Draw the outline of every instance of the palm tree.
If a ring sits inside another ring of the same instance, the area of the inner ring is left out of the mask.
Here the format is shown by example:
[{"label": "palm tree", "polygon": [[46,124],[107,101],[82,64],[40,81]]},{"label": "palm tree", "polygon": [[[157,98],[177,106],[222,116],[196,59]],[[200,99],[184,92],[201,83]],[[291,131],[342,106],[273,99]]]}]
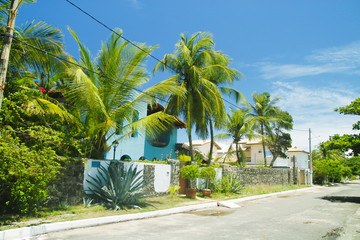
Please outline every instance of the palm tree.
[{"label": "palm tree", "polygon": [[76,63],[82,67],[73,67],[70,72],[72,77],[69,83],[69,90],[65,95],[67,99],[74,107],[83,124],[83,134],[89,138],[92,146],[91,153],[91,157],[98,158],[103,158],[105,152],[109,150],[107,143],[108,139],[114,136],[117,126],[116,122],[121,122],[124,124],[123,129],[123,135],[119,136],[117,140],[130,136],[134,129],[145,129],[147,134],[154,135],[159,132],[166,130],[176,118],[161,112],[155,113],[141,119],[135,119],[137,109],[141,109],[144,104],[149,102],[157,95],[163,96],[169,93],[176,94],[181,93],[173,79],[166,80],[140,92],[137,90],[140,86],[148,81],[148,74],[145,68],[145,60],[148,55],[154,48],[141,44],[139,49],[122,40],[121,37],[122,32],[118,30],[110,36],[107,42],[102,44],[102,48],[97,57],[92,59],[90,52],[80,41],[74,31],[69,30],[79,45],[80,53],[80,60]]},{"label": "palm tree", "polygon": [[[249,113],[249,109],[243,108],[235,110],[230,108],[232,114],[227,114],[227,119],[223,127],[227,132],[219,134],[215,137],[223,139],[231,137],[233,139],[232,144],[230,144],[229,148],[225,157],[226,158],[232,151],[232,145],[235,144],[237,161],[242,166],[246,161],[244,153],[239,144],[240,140],[244,137],[252,138],[255,135],[253,130],[254,124],[254,120]],[[225,163],[225,158],[224,161]]]},{"label": "palm tree", "polygon": [[235,71],[230,71],[226,64],[227,58],[221,53],[213,50],[214,44],[211,34],[201,32],[188,36],[181,33],[181,39],[176,45],[176,50],[174,54],[166,54],[163,60],[156,65],[154,69],[155,74],[159,69],[163,71],[167,69],[176,74],[169,78],[175,80],[180,88],[184,90],[183,94],[179,95],[172,94],[169,98],[166,107],[166,111],[177,116],[182,115],[186,120],[190,149],[191,160],[194,161],[192,142],[192,128],[194,125],[198,134],[203,132],[204,126],[207,126],[207,120],[215,113],[219,115],[225,115],[225,109],[218,86],[209,77],[216,73],[220,75],[224,74],[229,76],[229,78],[234,79]]},{"label": "palm tree", "polygon": [[250,109],[250,114],[254,119],[255,117],[257,124],[258,122],[258,130],[262,137],[262,143],[264,159],[264,164],[266,168],[267,165],[265,147],[265,128],[270,128],[270,122],[276,121],[277,120],[276,115],[276,113],[280,110],[279,107],[275,106],[276,102],[280,99],[278,97],[273,99],[271,99],[270,95],[267,91],[261,94],[257,94],[255,91],[252,95],[252,96],[254,103],[253,105],[249,104],[247,105]]},{"label": "palm tree", "polygon": [[17,36],[12,46],[9,64],[8,77],[10,85],[41,88],[46,92],[55,88],[59,89],[59,84],[63,79],[67,63],[60,61],[55,57],[68,58],[70,57],[64,51],[63,35],[60,30],[44,22],[40,22],[36,23],[32,22],[21,26],[14,29]]}]

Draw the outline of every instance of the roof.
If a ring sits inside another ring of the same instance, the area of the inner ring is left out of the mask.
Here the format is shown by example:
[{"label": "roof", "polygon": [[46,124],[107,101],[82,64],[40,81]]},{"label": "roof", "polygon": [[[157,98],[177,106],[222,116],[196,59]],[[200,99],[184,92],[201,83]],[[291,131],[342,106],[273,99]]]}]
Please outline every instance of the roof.
[{"label": "roof", "polygon": [[245,139],[241,141],[239,141],[240,144],[253,145],[257,144],[261,144],[262,142],[263,141],[259,138],[255,138],[255,139],[248,140],[250,139]]},{"label": "roof", "polygon": [[[158,103],[149,103],[147,107],[147,115],[151,115],[152,114],[160,111],[164,111],[165,109],[165,107]],[[177,121],[174,123],[177,128],[186,128],[186,123],[179,118],[175,116],[175,117]]]},{"label": "roof", "polygon": [[[193,146],[199,146],[204,145],[208,143],[211,143],[211,140],[193,140],[192,143]],[[213,145],[214,143],[214,145],[217,149],[221,149],[221,147],[214,141]],[[185,145],[189,146],[189,142],[187,142],[183,144],[185,144]]]},{"label": "roof", "polygon": [[288,148],[288,152],[303,152],[308,154],[310,153],[304,150],[300,149],[299,150],[296,146],[292,146],[294,147]]}]

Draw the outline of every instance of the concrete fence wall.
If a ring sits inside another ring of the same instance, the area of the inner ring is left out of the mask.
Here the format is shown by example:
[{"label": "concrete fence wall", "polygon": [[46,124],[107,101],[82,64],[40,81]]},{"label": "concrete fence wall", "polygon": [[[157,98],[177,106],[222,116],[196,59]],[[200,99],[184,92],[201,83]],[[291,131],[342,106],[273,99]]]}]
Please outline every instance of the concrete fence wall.
[{"label": "concrete fence wall", "polygon": [[[119,161],[122,165],[124,170],[128,169],[131,164],[134,164],[137,168],[138,171],[141,171],[140,177],[145,179],[144,180],[148,183],[144,190],[152,194],[159,194],[168,192],[168,187],[170,186],[179,185],[179,181],[180,167],[179,161],[175,160],[169,160],[167,164],[156,164],[137,162],[125,162]],[[109,160],[96,160],[90,159],[85,162],[84,175],[84,180],[83,184],[85,192],[88,192],[90,186],[89,181],[91,181],[90,176],[94,177],[98,174],[98,170],[100,166],[102,166],[107,169],[111,161]]]},{"label": "concrete fence wall", "polygon": [[[294,184],[295,180],[303,184],[308,184],[308,174],[297,170],[285,169],[255,168],[243,168],[236,166],[232,166],[225,164],[218,169],[216,169],[217,173],[216,178],[220,179],[229,175],[236,177],[242,185],[254,185],[258,184],[281,185]],[[135,164],[141,173],[141,177],[143,177],[148,184],[144,190],[154,195],[168,193],[168,186],[179,186],[180,164],[179,160],[172,160],[168,160],[168,164],[156,164],[137,162],[120,162],[126,170],[131,164]],[[111,161],[109,160],[94,160],[90,159],[85,163],[84,176],[84,182],[83,182],[85,193],[89,188],[89,183],[90,179],[89,176],[96,176],[100,165],[106,168],[108,167]],[[204,180],[198,179],[197,182],[197,187],[202,188],[204,184]],[[295,179],[294,178],[294,171],[295,173]]]},{"label": "concrete fence wall", "polygon": [[293,184],[298,178],[297,169],[295,172],[295,181],[294,178],[294,172],[290,169],[263,168],[243,168],[236,166],[225,165],[222,165],[223,171],[223,176],[231,175],[235,177],[239,180],[242,185],[254,185],[261,184],[278,185],[282,185]]}]

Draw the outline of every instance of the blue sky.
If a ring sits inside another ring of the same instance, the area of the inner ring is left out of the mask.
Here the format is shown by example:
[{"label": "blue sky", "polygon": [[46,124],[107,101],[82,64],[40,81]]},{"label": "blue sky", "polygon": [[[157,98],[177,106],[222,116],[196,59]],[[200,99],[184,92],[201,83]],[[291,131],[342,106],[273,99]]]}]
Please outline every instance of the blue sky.
[{"label": "blue sky", "polygon": [[[217,50],[221,50],[233,60],[232,66],[244,74],[245,78],[232,86],[243,93],[251,103],[251,93],[267,91],[274,97],[280,97],[279,106],[290,113],[294,119],[294,130],[291,132],[294,146],[308,150],[308,129],[312,128],[313,136],[312,142],[313,147],[335,133],[351,133],[351,125],[359,119],[355,116],[344,116],[334,112],[334,108],[346,105],[359,96],[360,90],[360,1],[354,0],[292,0],[173,0],[108,0],[104,1],[86,0],[71,0],[76,4],[112,28],[121,28],[126,38],[136,42],[143,42],[149,45],[159,45],[152,54],[161,59],[166,53],[172,53],[181,33],[194,33],[200,31],[206,31],[213,34]],[[44,21],[61,29],[65,36],[66,50],[74,56],[79,56],[76,43],[67,30],[68,25],[77,33],[80,39],[91,51],[95,57],[101,46],[101,41],[105,41],[110,35],[109,31],[72,6],[64,0],[39,0],[34,4],[30,4],[21,8],[15,24],[20,25],[28,21]],[[148,86],[169,76],[168,74],[158,74],[150,79]],[[180,143],[188,140],[183,130],[177,138]],[[149,58],[148,63],[149,71],[157,63]]]}]

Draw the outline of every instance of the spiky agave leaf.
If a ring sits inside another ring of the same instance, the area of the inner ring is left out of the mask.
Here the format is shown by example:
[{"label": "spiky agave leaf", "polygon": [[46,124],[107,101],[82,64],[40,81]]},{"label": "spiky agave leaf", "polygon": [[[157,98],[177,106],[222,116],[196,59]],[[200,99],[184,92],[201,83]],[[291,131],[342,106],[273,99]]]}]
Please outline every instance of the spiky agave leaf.
[{"label": "spiky agave leaf", "polygon": [[89,176],[90,180],[86,180],[91,186],[89,191],[95,195],[101,203],[102,203],[107,207],[115,210],[127,208],[137,208],[140,206],[147,205],[149,204],[140,200],[144,197],[146,193],[142,191],[145,186],[145,182],[141,175],[141,171],[138,171],[137,167],[132,163],[127,170],[123,170],[121,164],[118,162],[112,162],[107,169],[101,165],[98,171],[98,175],[95,177]]}]

